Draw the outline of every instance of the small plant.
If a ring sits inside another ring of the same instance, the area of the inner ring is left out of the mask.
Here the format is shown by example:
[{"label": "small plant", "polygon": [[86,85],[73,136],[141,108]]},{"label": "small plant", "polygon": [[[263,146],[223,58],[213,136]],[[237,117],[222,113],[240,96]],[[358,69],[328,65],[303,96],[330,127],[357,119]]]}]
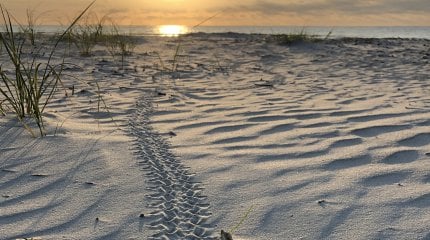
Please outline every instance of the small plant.
[{"label": "small plant", "polygon": [[[103,28],[106,16],[100,19],[94,13],[93,17],[89,16],[84,19],[82,23],[77,25],[77,27],[72,30],[69,37],[74,44],[78,49],[78,50],[82,56],[91,56],[92,50],[96,45],[97,43],[102,41],[103,37]],[[94,24],[93,18],[96,19]]]},{"label": "small plant", "polygon": [[177,71],[178,66],[179,62],[180,53],[181,47],[181,43],[180,41],[177,45],[174,56],[173,57],[171,72],[173,72]]},{"label": "small plant", "polygon": [[94,35],[91,28],[87,26],[79,26],[78,28],[72,31],[71,32],[71,39],[74,44],[78,49],[79,52],[81,56],[91,56],[92,52],[92,49],[95,47],[96,43]]},{"label": "small plant", "polygon": [[[34,138],[36,135],[32,130],[26,120],[27,117],[34,120],[39,130],[41,136],[45,136],[43,117],[43,113],[47,105],[52,98],[59,84],[61,85],[61,76],[64,64],[53,64],[52,59],[58,45],[61,40],[72,28],[76,23],[95,2],[95,0],[84,9],[84,10],[69,26],[57,40],[51,50],[47,60],[40,59],[37,54],[31,54],[29,60],[24,59],[23,52],[23,48],[25,44],[25,39],[17,37],[9,12],[0,4],[0,10],[5,26],[5,32],[0,32],[0,42],[7,53],[13,71],[6,71],[1,65],[0,70],[0,92],[4,99],[1,105],[5,105],[13,111],[18,119]],[[1,112],[5,112],[3,106]]]},{"label": "small plant", "polygon": [[333,32],[333,29],[331,29],[326,35],[323,40],[325,41],[329,39]]},{"label": "small plant", "polygon": [[[183,41],[182,36],[182,34],[178,34],[178,42],[176,46],[175,52],[172,59],[170,61],[172,64],[171,68],[167,68],[163,62],[159,54],[157,53],[156,53],[162,67],[162,70],[166,70],[172,73],[177,71],[180,61],[183,60],[184,55],[180,53],[183,52],[182,41]],[[222,12],[218,12],[213,15],[205,19],[192,27],[190,29],[194,29],[202,25],[208,21],[214,18]]]},{"label": "small plant", "polygon": [[158,58],[161,69],[161,71],[165,71],[169,73],[173,73],[178,71],[179,64],[184,57],[184,55],[180,53],[182,48],[181,43],[180,41],[176,46],[175,51],[172,57],[172,59],[169,59],[165,62],[171,63],[171,67],[167,66],[166,65],[161,56],[158,52],[155,52],[157,58]]},{"label": "small plant", "polygon": [[314,42],[318,42],[328,40],[332,33],[332,30],[329,31],[324,38],[321,38],[321,37],[317,35],[313,35],[306,33],[305,29],[303,27],[300,32],[296,33],[284,34],[278,34],[274,35],[270,38],[269,39],[274,41],[279,44],[284,45],[291,45],[299,43]]},{"label": "small plant", "polygon": [[115,60],[116,55],[121,57],[122,68],[124,68],[124,65],[125,57],[131,55],[133,52],[136,45],[131,35],[127,35],[120,33],[119,28],[115,25],[113,24],[111,28],[111,32],[109,35],[105,35],[105,44],[109,52]]},{"label": "small plant", "polygon": [[220,239],[223,240],[233,240],[233,239],[232,235],[234,231],[238,229],[244,222],[248,217],[249,215],[252,211],[254,206],[252,205],[247,211],[244,216],[243,215],[239,222],[238,224],[237,224],[228,231],[221,230],[220,235]]},{"label": "small plant", "polygon": [[35,16],[35,10],[28,9],[26,10],[27,18],[27,25],[25,26],[20,25],[23,32],[30,40],[32,46],[35,46],[36,32],[35,26],[39,17],[40,16]]},{"label": "small plant", "polygon": [[301,32],[297,33],[284,34],[274,35],[274,38],[277,43],[284,45],[290,45],[298,43],[308,42],[312,42],[316,40],[316,36],[315,35],[311,35],[307,34],[302,28]]},{"label": "small plant", "polygon": [[37,30],[36,32],[36,27],[38,20],[41,15],[36,16],[35,13],[35,9],[27,9],[26,11],[26,15],[27,19],[26,20],[26,24],[23,24],[19,23],[11,14],[10,16],[20,28],[22,35],[30,40],[32,46],[35,46],[36,40]]}]

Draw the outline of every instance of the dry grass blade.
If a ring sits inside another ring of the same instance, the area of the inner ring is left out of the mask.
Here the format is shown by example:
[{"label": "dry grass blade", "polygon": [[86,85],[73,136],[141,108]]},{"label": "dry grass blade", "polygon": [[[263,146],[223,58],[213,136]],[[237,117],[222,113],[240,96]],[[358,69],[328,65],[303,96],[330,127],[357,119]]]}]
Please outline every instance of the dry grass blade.
[{"label": "dry grass blade", "polygon": [[0,102],[0,115],[5,116],[6,115],[6,111],[3,107],[3,103],[7,100],[3,100],[1,101]]},{"label": "dry grass blade", "polygon": [[232,234],[233,232],[239,228],[248,217],[249,215],[252,211],[254,207],[253,204],[247,211],[243,217],[241,219],[238,224],[237,224],[228,231],[228,232]]},{"label": "dry grass blade", "polygon": [[77,23],[83,16],[92,6],[97,1],[95,0],[94,0],[84,9],[66,29],[60,36],[57,40],[54,46],[54,50],[58,45],[63,39]]}]

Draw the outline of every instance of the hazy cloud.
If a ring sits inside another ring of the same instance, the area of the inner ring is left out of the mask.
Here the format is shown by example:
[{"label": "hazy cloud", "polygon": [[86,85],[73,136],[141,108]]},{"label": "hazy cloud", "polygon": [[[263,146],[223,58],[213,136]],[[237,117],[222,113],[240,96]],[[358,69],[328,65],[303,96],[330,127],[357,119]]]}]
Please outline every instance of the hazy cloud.
[{"label": "hazy cloud", "polygon": [[429,0],[366,0],[362,1],[346,0],[330,0],[320,1],[316,0],[304,1],[275,1],[264,0],[260,1],[243,1],[239,4],[222,9],[228,12],[240,11],[257,12],[266,15],[291,13],[298,14],[321,13],[333,12],[347,14],[374,14],[415,12],[421,14],[430,12],[430,4]]},{"label": "hazy cloud", "polygon": [[106,13],[106,14],[110,15],[115,14],[125,14],[130,12],[130,10],[126,8],[111,8],[107,10]]},{"label": "hazy cloud", "polygon": [[[425,25],[430,26],[430,0],[156,0],[98,0],[91,10],[96,12],[101,16],[107,14],[118,22],[155,25],[160,24],[186,24],[193,25],[217,13],[222,12],[205,24],[212,25],[340,25]],[[92,0],[0,0],[17,18],[24,22],[26,18],[25,8],[35,9],[38,14],[48,10],[50,14],[44,14],[43,23],[55,22],[62,18],[70,19],[77,14]]]}]

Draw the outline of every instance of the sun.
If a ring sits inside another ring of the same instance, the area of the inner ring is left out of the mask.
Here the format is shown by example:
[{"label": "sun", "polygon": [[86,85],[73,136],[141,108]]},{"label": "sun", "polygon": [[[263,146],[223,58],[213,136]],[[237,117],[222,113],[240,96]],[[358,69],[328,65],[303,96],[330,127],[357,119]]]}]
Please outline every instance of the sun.
[{"label": "sun", "polygon": [[158,31],[161,35],[166,36],[178,36],[182,34],[184,34],[188,32],[188,28],[186,26],[180,25],[162,25],[158,27]]}]

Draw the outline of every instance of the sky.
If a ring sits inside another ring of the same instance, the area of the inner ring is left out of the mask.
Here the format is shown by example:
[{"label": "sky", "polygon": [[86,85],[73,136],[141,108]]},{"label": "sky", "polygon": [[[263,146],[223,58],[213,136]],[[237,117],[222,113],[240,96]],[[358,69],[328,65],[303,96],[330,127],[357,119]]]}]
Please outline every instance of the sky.
[{"label": "sky", "polygon": [[[97,0],[91,11],[100,18],[106,16],[119,25],[160,25],[169,24],[195,26],[201,23],[205,26],[430,26],[430,0]],[[32,10],[37,18],[38,24],[66,24],[92,1],[90,0],[1,0],[0,3],[10,11],[16,19],[22,23],[26,23],[26,9]]]}]

